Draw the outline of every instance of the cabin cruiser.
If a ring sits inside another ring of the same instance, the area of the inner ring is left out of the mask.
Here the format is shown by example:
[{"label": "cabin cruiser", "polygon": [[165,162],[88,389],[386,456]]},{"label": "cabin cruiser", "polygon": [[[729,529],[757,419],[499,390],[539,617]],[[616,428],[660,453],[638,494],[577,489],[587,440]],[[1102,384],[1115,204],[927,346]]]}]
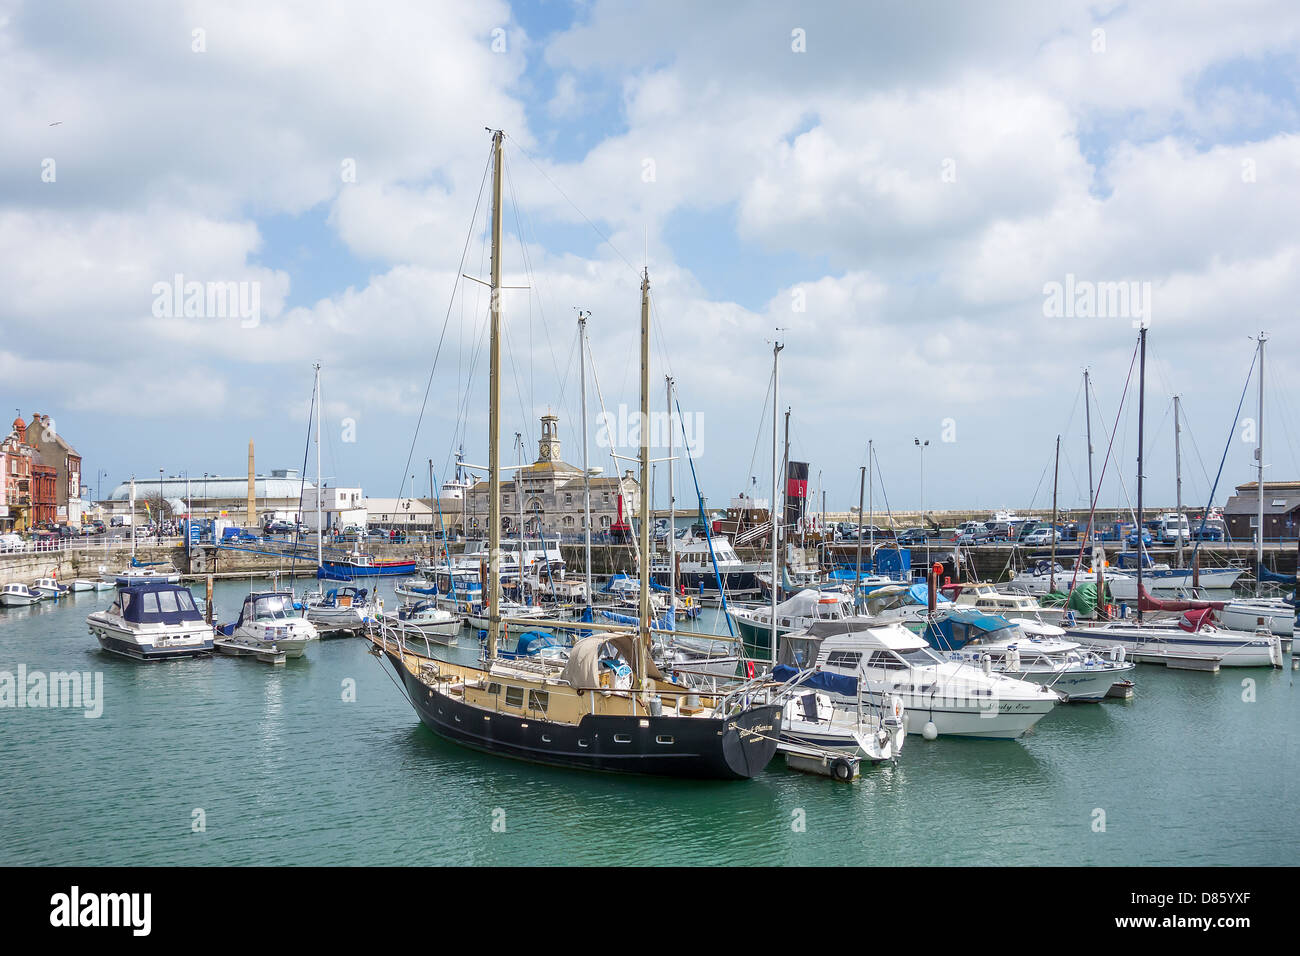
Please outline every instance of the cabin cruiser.
[{"label": "cabin cruiser", "polygon": [[426,599],[407,603],[391,611],[381,611],[378,618],[396,632],[407,638],[418,637],[434,638],[436,643],[448,645],[455,643],[464,620],[455,614],[438,606],[435,601]]},{"label": "cabin cruiser", "polygon": [[33,591],[23,584],[15,582],[4,585],[0,592],[0,606],[26,606],[38,603],[42,598],[41,594]]},{"label": "cabin cruiser", "polygon": [[[742,562],[727,536],[714,535],[710,537],[693,538],[676,545],[675,552],[677,560],[677,582],[687,590],[710,595],[719,594],[719,580],[729,597],[758,594],[759,586],[757,575],[760,568],[758,562]],[[673,575],[665,553],[651,560],[651,580],[661,586],[669,586]]]},{"label": "cabin cruiser", "polygon": [[307,644],[319,637],[316,627],[308,620],[294,613],[292,592],[275,590],[251,593],[246,597],[237,622],[222,626],[219,631],[222,640],[257,649],[282,652],[287,658],[299,658],[304,654]]},{"label": "cabin cruiser", "polygon": [[930,740],[939,735],[1008,739],[1020,738],[1053,709],[1061,698],[1045,687],[942,658],[923,639],[896,621],[885,623],[869,618],[853,618],[835,622],[818,622],[803,631],[789,634],[781,640],[779,664],[804,670],[813,667],[825,673],[854,679],[852,684],[836,682],[827,691],[835,702],[855,706],[860,698],[882,709],[892,708],[894,696],[902,699],[908,733],[918,733]]},{"label": "cabin cruiser", "polygon": [[1106,651],[1115,646],[1123,647],[1127,658],[1142,663],[1160,663],[1178,668],[1213,669],[1218,666],[1257,667],[1283,667],[1281,640],[1264,628],[1253,632],[1223,629],[1210,623],[1211,608],[1185,611],[1180,619],[1145,621],[1119,620],[1084,624],[1066,628],[1066,636],[1086,647]]},{"label": "cabin cruiser", "polygon": [[362,629],[373,617],[375,609],[368,596],[368,589],[354,586],[340,586],[310,597],[304,601],[304,616],[322,632],[337,631],[350,631]]},{"label": "cabin cruiser", "polygon": [[[853,616],[855,610],[851,593],[843,590],[825,591],[808,588],[800,591],[776,606],[776,632],[778,637],[795,630],[800,630],[817,621],[834,621]],[[727,612],[745,641],[752,646],[770,646],[772,630],[773,608],[761,605],[753,607],[728,606]]]},{"label": "cabin cruiser", "polygon": [[115,600],[109,608],[91,613],[87,618],[88,627],[105,650],[138,660],[151,661],[194,656],[211,652],[214,648],[212,627],[204,621],[188,588],[177,584],[154,580],[143,580],[125,576],[118,579]]},{"label": "cabin cruiser", "polygon": [[1065,619],[1066,609],[1058,607],[1044,607],[1033,594],[1000,591],[995,584],[978,583],[954,586],[956,593],[953,599],[956,604],[974,608],[985,613],[1010,618],[1036,618],[1049,623]]},{"label": "cabin cruiser", "polygon": [[1008,620],[1001,616],[987,614],[978,609],[957,607],[933,620],[923,633],[929,644],[948,660],[989,669],[1010,677],[1047,686],[1067,701],[1094,702],[1104,699],[1116,683],[1127,679],[1136,666],[1126,659],[1123,648],[1115,646],[1105,655],[1083,649],[1080,644],[1066,639],[1063,628],[1029,619]]},{"label": "cabin cruiser", "polygon": [[44,577],[39,579],[31,586],[31,590],[40,595],[42,599],[57,598],[61,597],[70,592],[69,586],[60,584],[55,577]]},{"label": "cabin cruiser", "polygon": [[395,586],[394,591],[396,595],[417,600],[437,598],[438,590],[431,580],[426,578],[418,578],[409,580]]}]

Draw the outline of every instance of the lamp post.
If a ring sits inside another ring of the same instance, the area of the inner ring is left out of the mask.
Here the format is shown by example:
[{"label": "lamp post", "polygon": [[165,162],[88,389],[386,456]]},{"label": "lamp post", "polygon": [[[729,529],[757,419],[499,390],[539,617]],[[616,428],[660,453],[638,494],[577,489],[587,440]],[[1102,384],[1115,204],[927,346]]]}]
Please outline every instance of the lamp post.
[{"label": "lamp post", "polygon": [[158,513],[155,519],[156,523],[156,544],[161,545],[161,540],[163,501],[163,491],[164,469],[160,468],[159,492],[158,501]]}]

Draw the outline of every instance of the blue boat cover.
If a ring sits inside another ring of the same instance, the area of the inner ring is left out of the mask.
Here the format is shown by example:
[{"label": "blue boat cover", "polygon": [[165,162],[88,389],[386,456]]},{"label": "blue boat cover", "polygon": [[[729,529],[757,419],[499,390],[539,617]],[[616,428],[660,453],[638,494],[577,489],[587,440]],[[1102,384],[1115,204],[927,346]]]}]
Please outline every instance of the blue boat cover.
[{"label": "blue boat cover", "polygon": [[[800,682],[800,687],[852,697],[857,696],[857,678],[849,676],[818,671]],[[785,665],[776,665],[772,670],[773,679],[785,683],[799,676],[802,672],[796,668]]]}]

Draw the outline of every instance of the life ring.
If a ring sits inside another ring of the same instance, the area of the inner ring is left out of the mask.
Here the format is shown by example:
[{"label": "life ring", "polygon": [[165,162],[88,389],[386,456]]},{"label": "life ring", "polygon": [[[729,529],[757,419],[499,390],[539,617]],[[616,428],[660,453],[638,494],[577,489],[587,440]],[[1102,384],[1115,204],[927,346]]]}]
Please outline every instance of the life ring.
[{"label": "life ring", "polygon": [[837,757],[832,760],[829,768],[834,779],[841,781],[847,781],[851,779],[853,770],[852,765],[848,759],[843,757]]},{"label": "life ring", "polygon": [[756,671],[754,663],[752,660],[746,660],[745,667],[746,677],[749,679],[753,679],[756,675]]}]

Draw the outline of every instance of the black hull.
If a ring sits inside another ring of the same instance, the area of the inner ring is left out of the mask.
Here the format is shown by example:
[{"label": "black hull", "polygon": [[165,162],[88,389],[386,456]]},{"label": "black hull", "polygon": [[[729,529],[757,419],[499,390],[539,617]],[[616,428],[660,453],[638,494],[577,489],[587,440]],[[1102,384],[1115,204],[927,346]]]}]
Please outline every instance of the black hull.
[{"label": "black hull", "polygon": [[[781,727],[780,707],[773,705],[752,708],[727,721],[689,717],[586,716],[575,726],[499,713],[489,713],[433,690],[408,671],[396,654],[385,653],[401,678],[422,722],[440,737],[482,752],[548,765],[585,770],[708,779],[749,779],[763,770],[774,756]],[[616,735],[629,741],[617,742]]]}]

